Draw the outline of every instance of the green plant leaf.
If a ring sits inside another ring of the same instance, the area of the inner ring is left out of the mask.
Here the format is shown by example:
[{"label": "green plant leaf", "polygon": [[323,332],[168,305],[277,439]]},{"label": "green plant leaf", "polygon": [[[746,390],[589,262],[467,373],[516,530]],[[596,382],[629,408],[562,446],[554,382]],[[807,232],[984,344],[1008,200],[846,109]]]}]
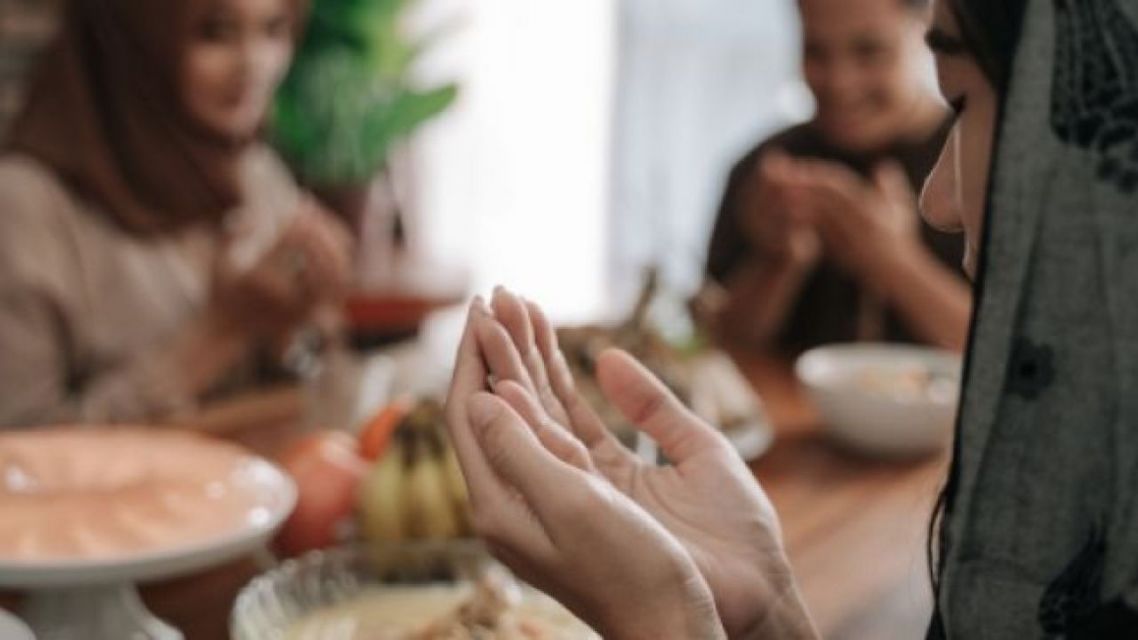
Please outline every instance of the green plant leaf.
[{"label": "green plant leaf", "polygon": [[370,179],[386,160],[392,146],[450,106],[458,95],[454,84],[427,90],[410,89],[410,68],[429,40],[410,41],[402,31],[400,21],[413,0],[317,0],[305,35],[289,73],[278,92],[272,115],[271,139],[295,170],[309,183],[329,185],[351,183]]},{"label": "green plant leaf", "polygon": [[457,86],[452,84],[436,89],[424,92],[418,92],[408,91],[399,95],[392,105],[387,124],[395,137],[402,137],[410,133],[420,125],[446,110],[456,100],[458,91]]}]

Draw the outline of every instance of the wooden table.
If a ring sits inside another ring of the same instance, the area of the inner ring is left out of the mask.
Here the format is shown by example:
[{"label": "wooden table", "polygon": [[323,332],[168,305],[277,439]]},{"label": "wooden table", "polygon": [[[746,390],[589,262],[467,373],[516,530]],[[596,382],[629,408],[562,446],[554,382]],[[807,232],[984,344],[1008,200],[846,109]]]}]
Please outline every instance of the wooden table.
[{"label": "wooden table", "polygon": [[837,448],[824,438],[819,420],[791,374],[789,365],[774,358],[736,355],[736,361],[763,398],[778,435],[774,448],[750,465],[781,516],[785,543],[803,596],[824,638],[835,640],[882,640],[923,638],[931,611],[931,597],[925,552],[928,522],[946,467],[944,456],[904,464],[869,460]]},{"label": "wooden table", "polygon": [[[779,437],[774,447],[751,466],[780,513],[787,548],[805,600],[824,638],[835,640],[881,640],[922,638],[931,609],[925,558],[925,531],[944,468],[943,458],[907,463],[889,463],[863,459],[830,445],[821,433],[819,422],[784,362],[769,357],[741,356],[736,361],[762,395]],[[228,617],[236,592],[262,568],[249,559],[199,575],[143,588],[143,598],[154,612],[184,631],[189,640],[226,639]],[[198,418],[199,425],[270,455],[300,429],[301,398],[296,390],[282,389],[218,409]]]}]

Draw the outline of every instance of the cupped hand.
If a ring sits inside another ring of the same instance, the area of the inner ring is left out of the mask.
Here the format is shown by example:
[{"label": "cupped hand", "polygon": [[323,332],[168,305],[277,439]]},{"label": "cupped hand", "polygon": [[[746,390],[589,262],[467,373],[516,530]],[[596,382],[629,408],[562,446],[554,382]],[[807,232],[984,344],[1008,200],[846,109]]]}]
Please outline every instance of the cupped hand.
[{"label": "cupped hand", "polygon": [[661,525],[625,495],[593,473],[584,446],[570,439],[558,440],[559,455],[552,454],[535,432],[503,398],[485,392],[488,374],[478,336],[496,324],[488,311],[476,303],[472,308],[458,356],[447,404],[448,427],[469,489],[474,526],[496,556],[521,577],[556,598],[607,638],[720,638],[723,634],[710,590],[683,547]]},{"label": "cupped hand", "polygon": [[826,255],[870,285],[884,277],[920,245],[916,197],[901,167],[893,162],[884,163],[876,169],[871,183],[844,166],[818,160],[797,160],[796,186],[814,218],[825,248]]},{"label": "cupped hand", "polygon": [[312,201],[305,198],[299,211],[267,252],[252,267],[242,268],[230,261],[224,251],[214,270],[212,306],[215,313],[231,325],[247,333],[276,338],[294,328],[311,320],[321,307],[338,302],[346,291],[350,275],[351,240],[342,224]]},{"label": "cupped hand", "polygon": [[815,635],[800,599],[783,549],[777,515],[755,478],[724,437],[689,410],[655,377],[626,352],[611,350],[600,355],[597,371],[603,394],[627,419],[657,442],[673,466],[647,464],[624,448],[577,391],[553,329],[540,308],[500,289],[493,298],[494,322],[478,323],[476,335],[497,394],[523,417],[548,451],[583,474],[598,476],[645,511],[684,546],[712,590],[723,625],[731,637],[805,638]]},{"label": "cupped hand", "polygon": [[809,204],[794,187],[795,161],[781,150],[770,150],[761,157],[741,195],[742,227],[749,241],[761,252],[765,259],[787,265],[804,268],[814,265],[821,257],[822,245],[808,208]]}]

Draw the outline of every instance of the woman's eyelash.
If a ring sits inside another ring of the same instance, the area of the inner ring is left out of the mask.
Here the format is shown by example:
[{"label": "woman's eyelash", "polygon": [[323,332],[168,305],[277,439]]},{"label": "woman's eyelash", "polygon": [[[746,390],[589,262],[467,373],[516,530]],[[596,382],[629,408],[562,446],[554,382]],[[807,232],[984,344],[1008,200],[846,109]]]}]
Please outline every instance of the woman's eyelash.
[{"label": "woman's eyelash", "polygon": [[932,27],[925,36],[926,45],[935,53],[939,53],[950,56],[957,56],[967,53],[967,48],[961,39],[946,32],[936,27]]}]

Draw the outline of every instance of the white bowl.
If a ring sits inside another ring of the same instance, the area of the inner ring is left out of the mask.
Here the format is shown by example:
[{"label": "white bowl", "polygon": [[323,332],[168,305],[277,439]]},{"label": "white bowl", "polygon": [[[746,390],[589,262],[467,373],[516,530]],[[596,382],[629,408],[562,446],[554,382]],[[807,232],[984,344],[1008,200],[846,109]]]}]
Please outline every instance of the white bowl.
[{"label": "white bowl", "polygon": [[[286,562],[254,579],[239,593],[231,615],[231,636],[236,640],[276,640],[286,638],[327,639],[405,637],[375,627],[385,626],[384,614],[368,606],[363,599],[378,604],[402,588],[466,588],[478,583],[495,583],[510,604],[543,613],[542,617],[558,622],[564,632],[540,636],[569,640],[594,640],[599,637],[548,597],[516,581],[506,569],[493,560],[480,542],[473,540],[413,542],[371,546],[364,544],[313,552]],[[437,613],[440,618],[448,612],[445,604]]]},{"label": "white bowl", "polygon": [[7,640],[36,640],[30,628],[25,625],[19,618],[0,609],[0,639]]},{"label": "white bowl", "polygon": [[795,372],[822,416],[827,432],[839,443],[869,455],[897,458],[922,456],[940,451],[950,441],[958,403],[961,359],[957,354],[930,348],[900,345],[856,343],[825,346],[807,352],[798,359]]}]

